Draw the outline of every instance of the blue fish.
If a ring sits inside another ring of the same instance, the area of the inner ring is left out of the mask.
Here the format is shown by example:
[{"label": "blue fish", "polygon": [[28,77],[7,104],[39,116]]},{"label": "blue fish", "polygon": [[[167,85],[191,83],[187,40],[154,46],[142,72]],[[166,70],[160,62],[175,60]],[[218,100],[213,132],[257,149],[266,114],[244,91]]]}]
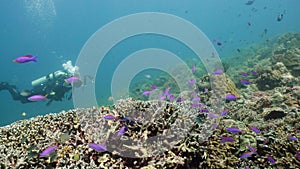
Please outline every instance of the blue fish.
[{"label": "blue fish", "polygon": [[245,77],[249,76],[248,75],[248,74],[244,72],[240,72],[241,75]]},{"label": "blue fish", "polygon": [[89,147],[93,149],[93,150],[100,151],[107,151],[106,147],[104,145],[93,143],[89,143]]},{"label": "blue fish", "polygon": [[268,161],[273,164],[277,162],[276,161],[272,156],[268,155],[267,158]]},{"label": "blue fish", "polygon": [[235,141],[233,137],[229,137],[221,136],[221,143],[230,142],[234,142]]},{"label": "blue fish", "polygon": [[143,96],[147,96],[151,94],[151,93],[152,92],[147,90],[142,93]]},{"label": "blue fish", "polygon": [[248,80],[242,79],[241,78],[240,82],[245,85],[247,85],[251,84]]},{"label": "blue fish", "polygon": [[226,100],[236,100],[238,98],[233,94],[226,94],[225,97]]},{"label": "blue fish", "polygon": [[123,125],[116,134],[116,137],[123,135],[127,130],[127,127],[124,125]]},{"label": "blue fish", "polygon": [[225,111],[224,109],[223,113],[222,111],[220,115],[223,116],[224,116],[230,111],[226,109]]},{"label": "blue fish", "polygon": [[246,158],[250,157],[255,153],[251,152],[245,152],[239,157],[242,158]]},{"label": "blue fish", "polygon": [[195,81],[196,80],[192,79],[188,81],[188,85],[190,86],[193,86],[195,83]]},{"label": "blue fish", "polygon": [[184,100],[181,98],[177,98],[176,102],[182,102]]},{"label": "blue fish", "polygon": [[40,158],[45,157],[49,155],[55,151],[58,147],[59,146],[51,146],[47,147],[44,151],[41,152],[39,156]]},{"label": "blue fish", "polygon": [[249,129],[256,133],[260,133],[261,132],[258,128],[251,126],[250,125]]},{"label": "blue fish", "polygon": [[192,67],[192,73],[194,73],[196,68],[194,64]]},{"label": "blue fish", "polygon": [[229,132],[235,133],[239,133],[243,132],[239,129],[235,127],[233,127],[225,129]]},{"label": "blue fish", "polygon": [[218,75],[223,73],[223,70],[221,69],[217,69],[217,70],[213,72],[213,74]]},{"label": "blue fish", "polygon": [[294,136],[287,136],[287,139],[291,141],[295,141],[299,139]]}]

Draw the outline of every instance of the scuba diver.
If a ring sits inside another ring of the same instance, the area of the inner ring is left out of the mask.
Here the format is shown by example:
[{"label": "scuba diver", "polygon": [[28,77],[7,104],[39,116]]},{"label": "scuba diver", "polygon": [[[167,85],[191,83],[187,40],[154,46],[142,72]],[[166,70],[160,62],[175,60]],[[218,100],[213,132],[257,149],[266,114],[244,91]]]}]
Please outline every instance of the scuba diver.
[{"label": "scuba diver", "polygon": [[70,91],[72,89],[72,85],[76,87],[78,87],[82,85],[81,79],[70,83],[70,82],[66,80],[71,77],[72,79],[74,72],[75,71],[70,71],[70,65],[73,70],[75,69],[72,66],[70,61],[69,60],[66,64],[62,64],[65,69],[64,71],[59,70],[55,72],[51,73],[46,76],[42,77],[31,82],[33,88],[29,90],[24,90],[20,92],[15,85],[12,85],[6,82],[0,82],[0,91],[3,90],[7,90],[12,96],[13,100],[18,100],[25,104],[26,103],[31,103],[30,99],[27,99],[31,96],[37,95],[41,95],[46,96],[46,97],[48,101],[46,105],[48,105],[47,106],[51,104],[53,100],[57,101],[61,101],[65,97],[69,100],[70,100],[72,96],[71,92],[67,97],[66,93]]}]

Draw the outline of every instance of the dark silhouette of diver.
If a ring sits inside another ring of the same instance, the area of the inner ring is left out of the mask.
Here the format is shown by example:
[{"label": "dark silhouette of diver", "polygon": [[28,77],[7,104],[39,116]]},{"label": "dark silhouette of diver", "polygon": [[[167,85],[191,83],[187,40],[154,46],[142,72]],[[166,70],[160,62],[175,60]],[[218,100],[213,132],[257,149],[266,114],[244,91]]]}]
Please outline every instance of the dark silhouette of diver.
[{"label": "dark silhouette of diver", "polygon": [[[71,76],[70,74],[65,71],[60,71],[60,70],[49,74],[48,75],[32,81],[32,86],[34,87],[30,90],[24,90],[20,92],[15,85],[12,85],[6,82],[0,82],[0,91],[2,90],[6,90],[11,94],[13,99],[21,101],[21,103],[30,103],[33,101],[28,100],[28,96],[29,97],[33,95],[47,95],[47,106],[51,104],[53,100],[57,101],[61,101],[65,96],[69,101],[72,97],[71,93],[67,96],[66,97],[66,93],[70,91],[72,89],[72,85],[70,83],[66,83],[65,80],[66,79]],[[76,85],[80,85],[82,84],[78,84]]]}]

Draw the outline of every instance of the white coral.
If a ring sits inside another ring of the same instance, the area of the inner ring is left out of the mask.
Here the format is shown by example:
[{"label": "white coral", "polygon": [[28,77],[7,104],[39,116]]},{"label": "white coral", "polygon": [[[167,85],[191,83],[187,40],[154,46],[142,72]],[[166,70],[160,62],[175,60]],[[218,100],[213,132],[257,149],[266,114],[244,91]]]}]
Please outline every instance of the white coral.
[{"label": "white coral", "polygon": [[73,74],[79,74],[79,68],[77,66],[73,66],[72,63],[72,61],[68,60],[70,61],[66,61],[68,62],[62,64],[62,65],[65,71],[66,70],[68,73]]}]

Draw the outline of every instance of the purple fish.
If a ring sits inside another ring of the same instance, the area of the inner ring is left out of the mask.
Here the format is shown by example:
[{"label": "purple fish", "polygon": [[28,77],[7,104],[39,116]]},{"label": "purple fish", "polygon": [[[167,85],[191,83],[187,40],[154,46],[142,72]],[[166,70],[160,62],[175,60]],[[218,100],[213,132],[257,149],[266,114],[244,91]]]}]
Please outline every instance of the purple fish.
[{"label": "purple fish", "polygon": [[253,75],[257,75],[257,72],[253,71],[250,73]]},{"label": "purple fish", "polygon": [[268,155],[267,158],[268,161],[273,164],[277,162],[276,161],[272,156]]},{"label": "purple fish", "polygon": [[225,97],[226,100],[236,100],[238,98],[233,94],[226,94]]},{"label": "purple fish", "polygon": [[23,63],[30,62],[30,61],[37,62],[37,56],[27,55],[23,56],[21,56],[13,60],[13,62],[19,63]]},{"label": "purple fish", "polygon": [[241,133],[242,131],[240,129],[233,127],[229,128],[227,128],[225,129],[229,132],[236,133]]},{"label": "purple fish", "polygon": [[221,136],[221,143],[230,142],[234,142],[235,141],[233,137],[229,137]]},{"label": "purple fish", "polygon": [[151,94],[151,91],[147,90],[142,93],[143,96],[147,96]]},{"label": "purple fish", "polygon": [[179,97],[180,98],[177,98],[176,102],[182,102],[183,100],[183,99]]},{"label": "purple fish", "polygon": [[103,145],[94,143],[90,143],[88,144],[91,149],[98,151],[107,151],[106,147]]},{"label": "purple fish", "polygon": [[207,116],[213,119],[215,119],[219,117],[219,115],[214,113],[208,113],[208,115]]},{"label": "purple fish", "polygon": [[158,95],[158,99],[161,101],[165,99],[167,97],[161,93]]},{"label": "purple fish", "polygon": [[65,82],[70,83],[77,82],[75,81],[80,81],[80,78],[78,77],[72,76],[70,77],[66,79],[65,78]]},{"label": "purple fish", "polygon": [[250,125],[249,129],[256,133],[260,133],[261,132],[258,128],[251,126]]},{"label": "purple fish", "polygon": [[242,158],[246,158],[250,157],[255,153],[251,152],[245,152],[239,157]]},{"label": "purple fish", "polygon": [[45,95],[34,95],[27,98],[29,99],[27,100],[32,101],[38,101],[47,99],[47,97],[46,99],[47,95],[43,96]]},{"label": "purple fish", "polygon": [[119,120],[124,122],[126,121],[130,121],[134,120],[130,117],[123,117],[125,118],[122,118]]},{"label": "purple fish", "polygon": [[174,101],[175,97],[173,94],[169,94],[168,96],[170,101],[172,101],[170,102]]},{"label": "purple fish", "polygon": [[210,111],[207,109],[202,109],[202,108],[198,111],[202,112],[207,113]]},{"label": "purple fish", "polygon": [[127,128],[125,125],[123,125],[116,134],[116,137],[120,136],[124,134],[126,132]]},{"label": "purple fish", "polygon": [[294,136],[289,135],[288,137],[287,135],[287,139],[291,141],[295,141],[299,139]]},{"label": "purple fish", "polygon": [[195,83],[195,81],[196,80],[192,79],[188,81],[188,85],[190,86],[193,86]]},{"label": "purple fish", "polygon": [[45,157],[49,155],[55,151],[58,147],[59,146],[51,146],[47,147],[44,151],[41,152],[39,156],[40,158]]},{"label": "purple fish", "polygon": [[256,153],[258,151],[250,145],[246,145],[251,152]]},{"label": "purple fish", "polygon": [[200,97],[196,97],[192,99],[192,102],[199,102],[200,101]]},{"label": "purple fish", "polygon": [[240,82],[245,85],[247,85],[251,84],[248,80],[242,79],[241,78]]},{"label": "purple fish", "polygon": [[204,91],[204,93],[207,93],[209,91],[208,88],[205,88]]},{"label": "purple fish", "polygon": [[213,74],[218,75],[223,73],[223,70],[221,69],[217,69],[217,70],[213,72]]},{"label": "purple fish", "polygon": [[196,103],[194,103],[190,105],[195,108],[200,107],[200,104]]},{"label": "purple fish", "polygon": [[195,71],[195,67],[196,68],[194,64],[192,67],[192,73],[196,72]]},{"label": "purple fish", "polygon": [[296,154],[296,157],[299,161],[300,159],[300,152],[299,150]]},{"label": "purple fish", "polygon": [[169,92],[171,88],[169,87],[165,89],[164,94],[166,96],[170,95],[169,94]]},{"label": "purple fish", "polygon": [[103,118],[107,120],[115,120],[116,119],[115,116],[108,114],[109,115],[104,115]]},{"label": "purple fish", "polygon": [[241,75],[245,77],[249,76],[248,75],[248,74],[244,72],[240,72]]},{"label": "purple fish", "polygon": [[157,86],[156,85],[152,85],[151,88],[153,90],[157,89]]},{"label": "purple fish", "polygon": [[223,116],[224,116],[230,111],[226,109],[225,111],[224,109],[223,113],[222,111],[220,115]]}]

